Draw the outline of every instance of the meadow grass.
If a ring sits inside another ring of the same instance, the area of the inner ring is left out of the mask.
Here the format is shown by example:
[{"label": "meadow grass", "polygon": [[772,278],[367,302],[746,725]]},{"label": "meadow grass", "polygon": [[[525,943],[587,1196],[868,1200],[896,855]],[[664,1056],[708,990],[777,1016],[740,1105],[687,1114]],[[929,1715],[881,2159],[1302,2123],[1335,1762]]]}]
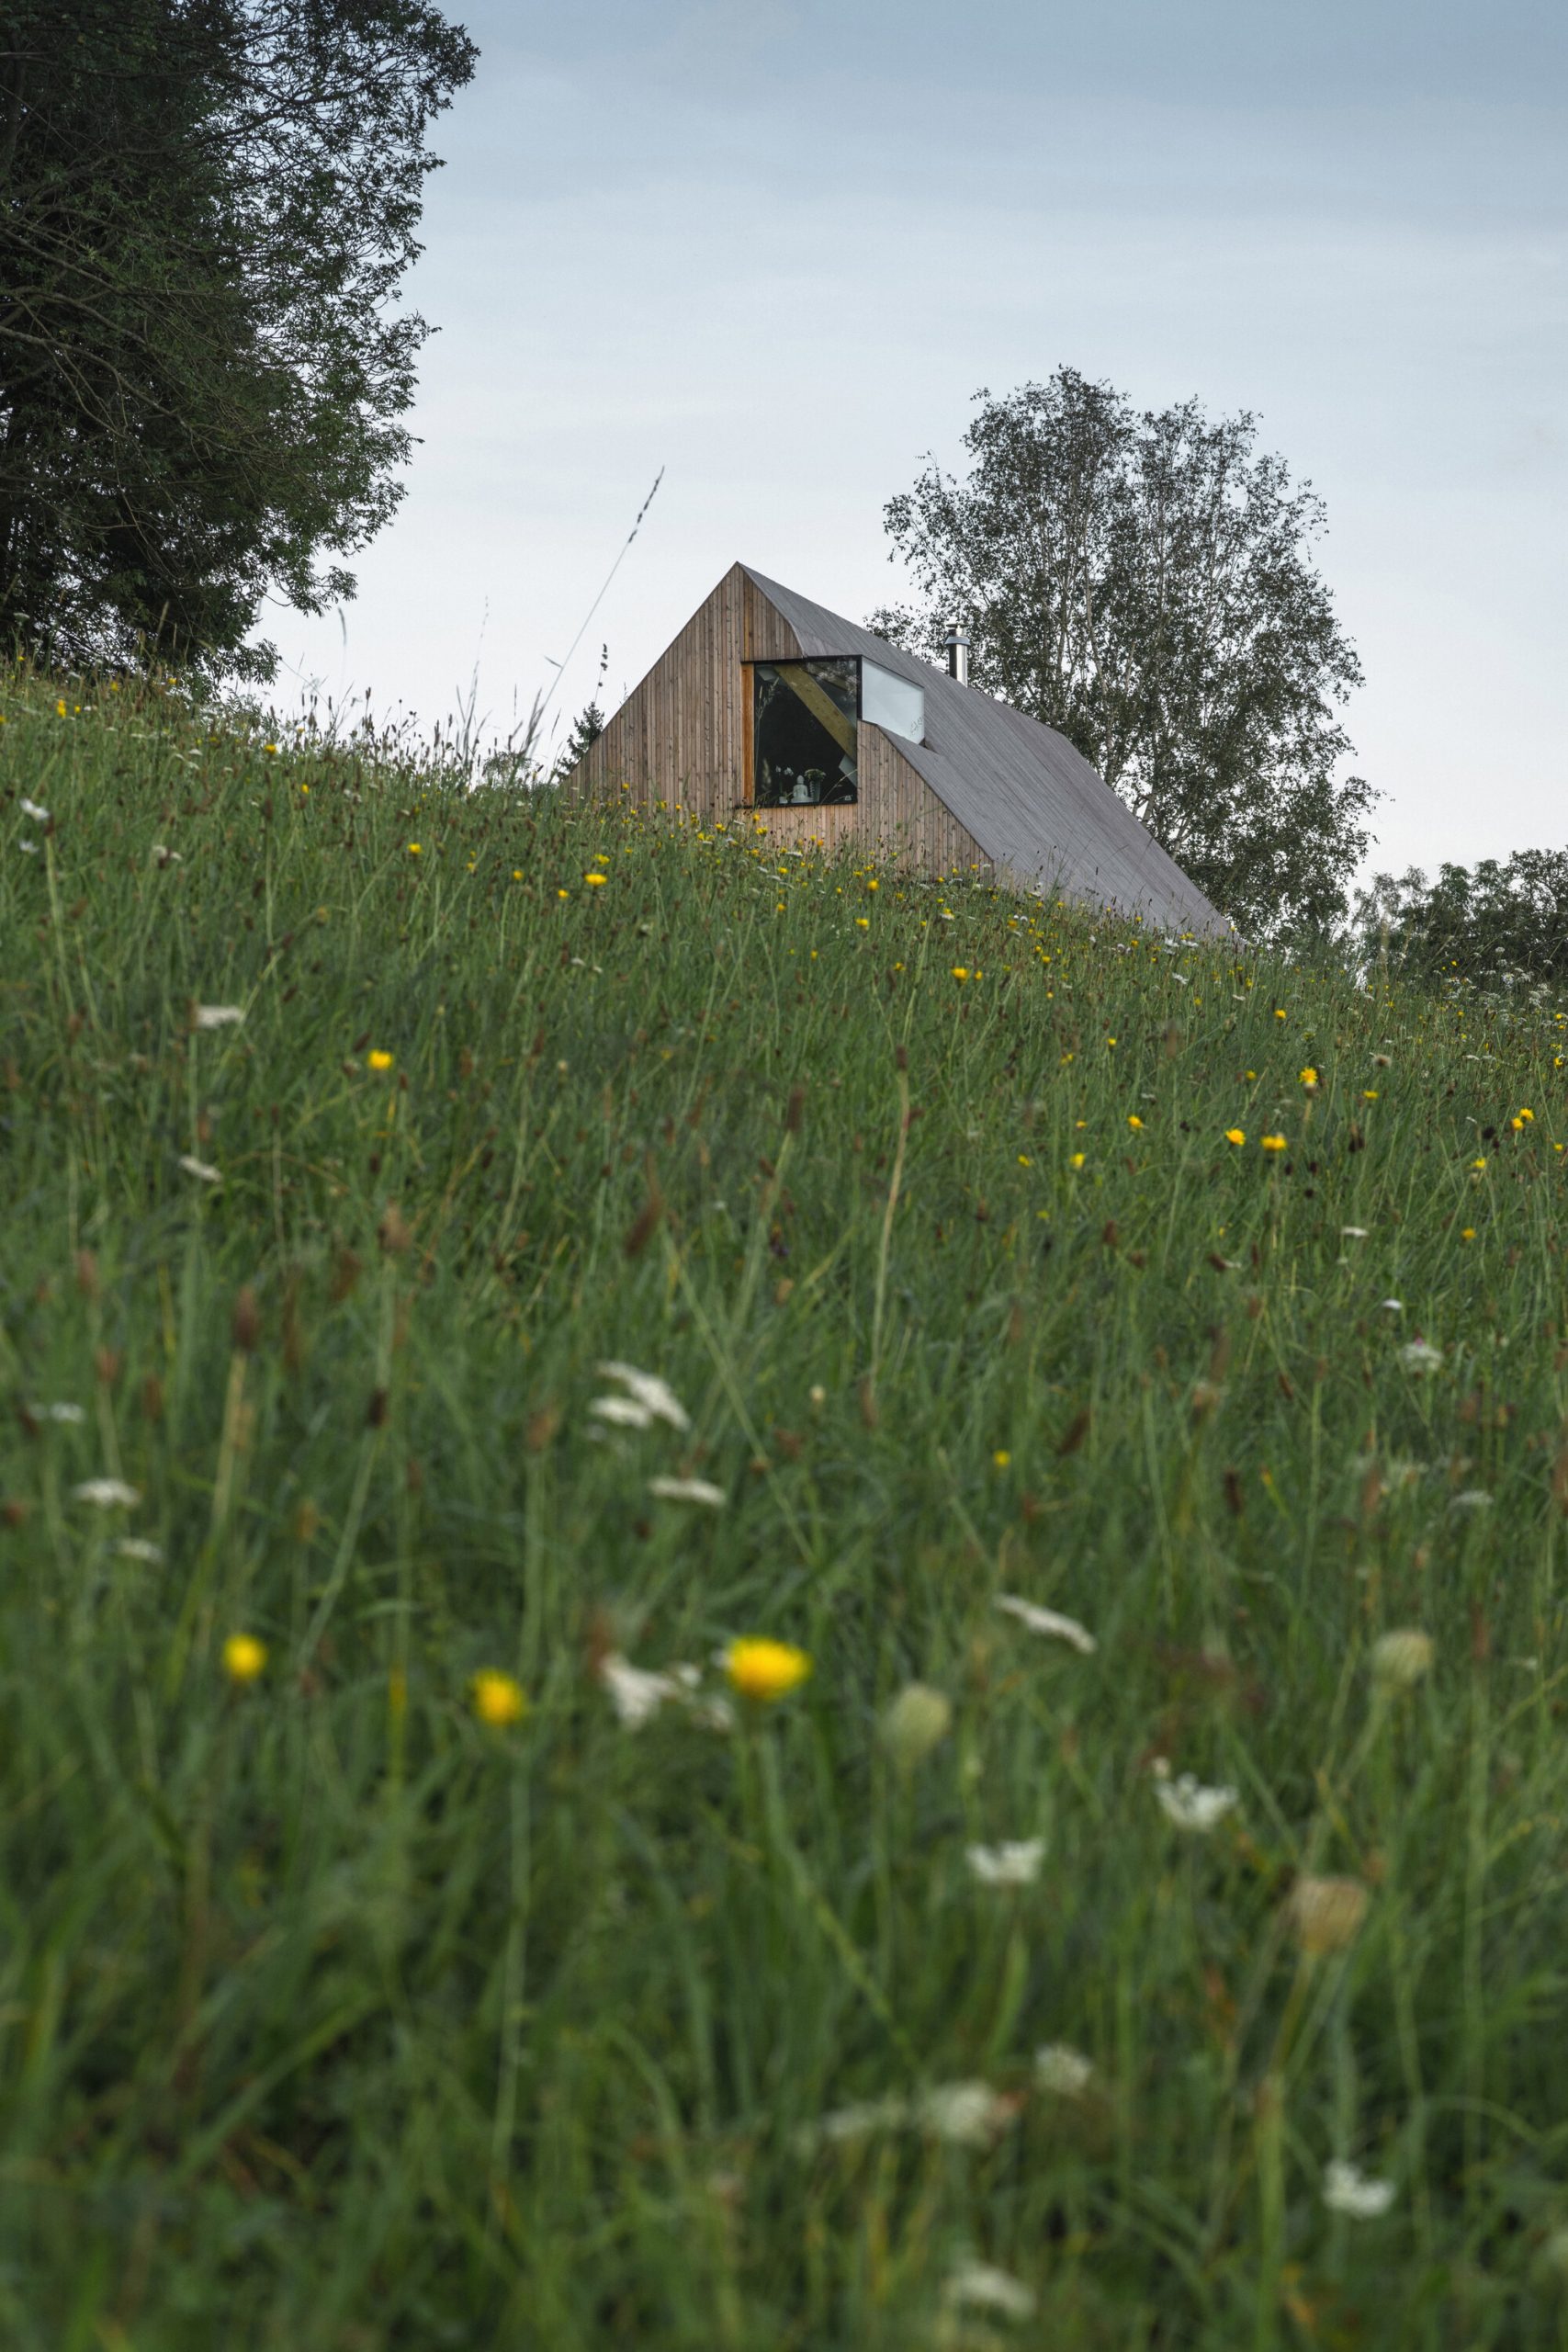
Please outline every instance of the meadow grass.
[{"label": "meadow grass", "polygon": [[[959,875],[937,884],[618,808],[574,811],[187,710],[174,695],[53,686],[17,672],[0,703],[0,2337],[18,2352],[425,2352],[439,2346],[720,2347],[1533,2346],[1568,2343],[1568,1861],[1563,1021],[1541,1003],[1429,999],[1113,923]],[[770,1702],[731,1689],[727,1645],[751,1636],[807,1652],[811,1676]]]}]

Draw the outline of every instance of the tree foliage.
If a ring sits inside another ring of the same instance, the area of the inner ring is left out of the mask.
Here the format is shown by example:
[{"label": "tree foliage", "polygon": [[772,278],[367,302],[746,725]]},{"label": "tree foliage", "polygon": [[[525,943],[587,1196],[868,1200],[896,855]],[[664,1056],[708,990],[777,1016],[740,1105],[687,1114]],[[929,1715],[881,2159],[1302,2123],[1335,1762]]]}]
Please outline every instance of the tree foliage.
[{"label": "tree foliage", "polygon": [[1212,423],[1195,401],[1140,416],[1117,391],[1066,367],[1001,399],[984,391],[964,443],[972,462],[966,479],[947,476],[934,462],[885,509],[886,527],[918,589],[918,605],[881,610],[872,623],[918,652],[934,655],[944,626],[957,614],[970,623],[973,683],[1066,734],[1214,901],[1247,932],[1325,929],[1346,911],[1346,883],[1368,843],[1363,820],[1374,797],[1365,781],[1340,772],[1350,745],[1337,712],[1362,673],[1307,549],[1325,526],[1323,503],[1274,456],[1256,452],[1256,420],[1246,413]]},{"label": "tree foliage", "polygon": [[75,663],[157,656],[252,675],[269,674],[272,650],[245,644],[267,597],[313,611],[353,592],[342,559],[367,542],[395,506],[423,320],[391,308],[417,245],[430,119],[473,71],[473,44],[424,0],[10,0],[0,34],[0,636]]},{"label": "tree foliage", "polygon": [[1358,898],[1355,925],[1362,953],[1398,968],[1405,978],[1427,984],[1452,982],[1568,985],[1568,849],[1516,852],[1506,863],[1483,859],[1472,868],[1445,863],[1433,881],[1416,867],[1399,877],[1380,873]]}]

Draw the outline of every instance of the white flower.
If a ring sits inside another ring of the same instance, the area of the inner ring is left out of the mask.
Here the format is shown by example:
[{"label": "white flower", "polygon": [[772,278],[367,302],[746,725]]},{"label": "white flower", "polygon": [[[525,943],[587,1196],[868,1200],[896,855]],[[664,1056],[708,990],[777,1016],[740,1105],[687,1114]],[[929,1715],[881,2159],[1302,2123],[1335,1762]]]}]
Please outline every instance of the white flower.
[{"label": "white flower", "polygon": [[1168,1820],[1184,1831],[1204,1834],[1215,1827],[1240,1803],[1237,1790],[1230,1785],[1203,1786],[1190,1773],[1184,1773],[1173,1781],[1168,1778],[1168,1766],[1160,1761],[1156,1767],[1156,1795]]},{"label": "white flower", "polygon": [[1340,1227],[1341,1237],[1359,1239],[1369,1238],[1369,1229],[1355,1226],[1347,1225]]},{"label": "white flower", "polygon": [[1373,1643],[1371,1654],[1371,1671],[1375,1679],[1389,1690],[1410,1689],[1432,1668],[1436,1650],[1431,1637],[1419,1628],[1397,1628],[1385,1633]]},{"label": "white flower", "polygon": [[911,2120],[915,2125],[953,2143],[974,2147],[987,2147],[1016,2120],[1017,2101],[1001,2096],[982,2080],[963,2080],[928,2089],[914,2104]]},{"label": "white flower", "polygon": [[590,1414],[617,1427],[646,1429],[652,1425],[653,1416],[644,1405],[630,1397],[606,1396],[592,1400],[588,1408]]},{"label": "white flower", "polygon": [[156,1543],[145,1538],[123,1537],[115,1545],[116,1552],[121,1557],[151,1565],[160,1564],[164,1556],[162,1549]]},{"label": "white flower", "polygon": [[643,1408],[649,1418],[661,1419],[680,1431],[690,1428],[689,1417],[670,1385],[660,1375],[645,1373],[625,1363],[611,1361],[599,1363],[596,1369],[600,1376],[619,1382]]},{"label": "white flower", "polygon": [[73,1490],[73,1498],[99,1508],[133,1507],[140,1499],[140,1492],[118,1478],[102,1477],[81,1482]]},{"label": "white flower", "polygon": [[29,840],[23,840],[18,842],[18,848],[23,854],[38,854],[37,843]]},{"label": "white flower", "polygon": [[1405,1369],[1415,1375],[1421,1376],[1440,1367],[1444,1360],[1442,1351],[1419,1337],[1400,1349],[1400,1359]]},{"label": "white flower", "polygon": [[202,1161],[192,1155],[186,1154],[180,1157],[178,1164],[183,1170],[202,1181],[210,1183],[217,1183],[221,1182],[220,1172],[217,1168]]},{"label": "white flower", "polygon": [[1084,2053],[1066,2043],[1052,2043],[1041,2047],[1035,2052],[1033,2064],[1034,2080],[1040,2088],[1068,2098],[1081,2097],[1092,2079],[1094,2071],[1092,2063]]},{"label": "white flower", "polygon": [[1036,2308],[1036,2296],[1027,2285],[997,2267],[978,2262],[966,2263],[952,2273],[942,2288],[942,2302],[955,2310],[986,2311],[1008,2319],[1025,2320],[1032,2316]]},{"label": "white flower", "polygon": [[1470,1512],[1483,1510],[1491,1507],[1495,1498],[1486,1490],[1479,1488],[1469,1488],[1459,1492],[1450,1498],[1450,1510]]},{"label": "white flower", "polygon": [[908,2102],[896,2096],[877,2100],[853,2103],[826,2115],[796,2134],[799,2143],[808,2146],[818,2143],[840,2143],[869,2135],[877,2131],[900,2129],[911,2121]]},{"label": "white flower", "polygon": [[1032,1883],[1039,1876],[1044,1854],[1044,1840],[1039,1838],[1017,1841],[1007,1841],[993,1847],[976,1844],[965,1849],[965,1859],[973,1876],[984,1885],[1011,1887]]},{"label": "white flower", "polygon": [[19,804],[25,816],[41,823],[50,822],[50,812],[45,808],[28,797],[23,796]]},{"label": "white flower", "polygon": [[58,1402],[46,1405],[37,1405],[28,1408],[34,1418],[50,1419],[57,1423],[75,1425],[84,1422],[85,1416],[85,1409],[81,1405],[72,1402]]},{"label": "white flower", "polygon": [[238,1006],[197,1004],[195,1009],[194,1024],[197,1030],[213,1030],[243,1022],[245,1015],[243,1008]]},{"label": "white flower", "polygon": [[1325,2167],[1323,2183],[1324,2203],[1332,2211],[1357,2219],[1375,2219],[1387,2212],[1393,2201],[1395,2192],[1393,2183],[1366,2177],[1353,2162],[1335,2158]]},{"label": "white flower", "polygon": [[649,1481],[649,1492],[658,1498],[694,1502],[712,1508],[720,1508],[728,1501],[728,1496],[722,1487],[700,1478],[660,1476]]},{"label": "white flower", "polygon": [[1396,1315],[1403,1313],[1403,1303],[1396,1298],[1389,1297],[1380,1302],[1381,1309],[1385,1312]]},{"label": "white flower", "polygon": [[1085,1655],[1093,1655],[1097,1647],[1096,1638],[1077,1621],[1010,1593],[997,1596],[995,1606],[1014,1617],[1029,1630],[1036,1634],[1063,1640]]},{"label": "white flower", "polygon": [[597,1676],[610,1698],[620,1722],[630,1729],[638,1728],[649,1719],[666,1699],[682,1700],[687,1696],[686,1686],[678,1674],[638,1669],[619,1654],[612,1654],[602,1660]]}]

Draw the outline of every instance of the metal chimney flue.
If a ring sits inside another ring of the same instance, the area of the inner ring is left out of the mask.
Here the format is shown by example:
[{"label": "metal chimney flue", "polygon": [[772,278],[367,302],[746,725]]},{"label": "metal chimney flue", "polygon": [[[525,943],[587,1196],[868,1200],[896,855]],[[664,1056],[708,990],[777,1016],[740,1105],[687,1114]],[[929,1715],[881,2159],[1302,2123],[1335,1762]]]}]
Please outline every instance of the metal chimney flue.
[{"label": "metal chimney flue", "polygon": [[970,639],[962,621],[954,620],[950,622],[942,642],[946,659],[948,676],[966,686],[969,680],[969,660]]}]

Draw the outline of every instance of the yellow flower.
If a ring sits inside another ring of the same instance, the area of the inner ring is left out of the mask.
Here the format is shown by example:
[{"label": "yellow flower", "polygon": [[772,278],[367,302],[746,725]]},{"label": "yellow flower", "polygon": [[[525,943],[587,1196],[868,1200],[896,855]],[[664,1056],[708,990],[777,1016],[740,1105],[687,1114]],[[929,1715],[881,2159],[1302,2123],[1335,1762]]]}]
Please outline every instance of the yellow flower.
[{"label": "yellow flower", "polygon": [[876,892],[879,888],[879,881],[874,877],[867,880],[866,887],[869,892]]},{"label": "yellow flower", "polygon": [[1269,1152],[1279,1152],[1287,1148],[1287,1138],[1282,1135],[1265,1135],[1261,1139],[1261,1149]]},{"label": "yellow flower", "polygon": [[59,699],[56,706],[57,715],[62,718],[67,716],[67,707],[63,699]]},{"label": "yellow flower", "polygon": [[605,875],[596,872],[587,872],[583,878],[586,884],[591,887],[599,887],[604,885],[608,878]]},{"label": "yellow flower", "polygon": [[255,1680],[265,1669],[268,1654],[266,1645],[255,1636],[246,1634],[233,1634],[223,1644],[222,1659],[224,1669],[232,1681],[243,1686]]},{"label": "yellow flower", "polygon": [[1524,1123],[1522,1117],[1515,1116],[1510,1121],[1510,1126],[1513,1132],[1523,1132]]},{"label": "yellow flower", "polygon": [[1301,1084],[1309,1091],[1316,1088],[1318,1081],[1318,1074],[1314,1067],[1308,1066],[1300,1070],[1299,1077]]},{"label": "yellow flower", "polygon": [[570,895],[569,891],[564,888],[559,888],[558,890],[558,899],[568,899]]},{"label": "yellow flower", "polygon": [[512,874],[512,878],[516,881],[521,881],[524,877],[522,869],[513,869]]},{"label": "yellow flower", "polygon": [[1236,1125],[1225,1130],[1225,1140],[1233,1146],[1237,1147],[1245,1145],[1247,1138],[1245,1131]]},{"label": "yellow flower", "polygon": [[472,1677],[470,1687],[473,1710],[480,1722],[493,1728],[504,1728],[518,1723],[526,1712],[527,1701],[520,1686],[513,1677],[499,1669],[482,1669]]},{"label": "yellow flower", "polygon": [[955,967],[952,968],[952,977],[961,982],[966,981],[970,977],[970,971],[968,967]]},{"label": "yellow flower", "polygon": [[1461,1229],[1461,1239],[1467,1241],[1472,1240],[1475,1238],[1476,1229],[1472,1227],[1466,1227]]},{"label": "yellow flower", "polygon": [[408,854],[416,856],[422,854],[422,845],[416,842],[411,842],[408,845]]},{"label": "yellow flower", "polygon": [[1274,1018],[1281,1021],[1287,1019],[1287,1014],[1284,1009],[1275,1008]]},{"label": "yellow flower", "polygon": [[1070,1155],[1069,1161],[1069,1166],[1076,1170],[1084,1168],[1086,1155],[1080,1151]]},{"label": "yellow flower", "polygon": [[1533,1123],[1534,1117],[1533,1111],[1528,1107],[1521,1107],[1518,1115],[1518,1121],[1522,1123]]},{"label": "yellow flower", "polygon": [[1127,1123],[1130,1128],[1135,1132],[1141,1131],[1144,1124],[1141,1118],[1137,1114],[1128,1114]]},{"label": "yellow flower", "polygon": [[788,1694],[808,1678],[813,1668],[810,1656],[799,1647],[770,1639],[754,1637],[733,1641],[725,1654],[725,1670],[733,1688],[743,1697],[762,1703],[771,1703]]},{"label": "yellow flower", "polygon": [[998,1449],[993,1452],[992,1459],[994,1466],[999,1470],[1004,1470],[1010,1466],[1011,1459],[1010,1452],[1005,1449]]},{"label": "yellow flower", "polygon": [[1378,1090],[1363,1089],[1362,1093],[1363,1099],[1370,1102],[1375,1101],[1379,1099]]},{"label": "yellow flower", "polygon": [[856,919],[857,927],[863,929],[869,929],[869,922],[867,918],[863,917]]},{"label": "yellow flower", "polygon": [[1484,1170],[1488,1164],[1485,1157],[1477,1157],[1471,1164],[1472,1169],[1476,1171]]},{"label": "yellow flower", "polygon": [[367,1065],[369,1069],[376,1072],[385,1072],[390,1070],[394,1064],[394,1056],[389,1052],[383,1049],[372,1049],[367,1057]]}]

